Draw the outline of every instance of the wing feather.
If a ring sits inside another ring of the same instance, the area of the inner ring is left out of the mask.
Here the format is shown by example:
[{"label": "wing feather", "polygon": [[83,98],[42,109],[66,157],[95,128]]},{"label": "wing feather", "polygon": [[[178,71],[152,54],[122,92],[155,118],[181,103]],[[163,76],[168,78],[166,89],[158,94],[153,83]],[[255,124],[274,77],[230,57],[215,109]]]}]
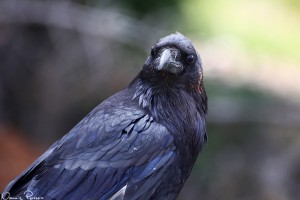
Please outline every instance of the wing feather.
[{"label": "wing feather", "polygon": [[[5,190],[16,196],[22,196],[25,190],[31,190],[35,196],[40,196],[55,199],[137,199],[148,196],[158,185],[160,175],[171,165],[175,156],[175,147],[173,142],[173,138],[163,126],[159,124],[150,116],[141,110],[120,106],[108,110],[102,109],[96,109],[84,119],[42,156],[26,171]],[[137,188],[142,189],[137,192]]]}]

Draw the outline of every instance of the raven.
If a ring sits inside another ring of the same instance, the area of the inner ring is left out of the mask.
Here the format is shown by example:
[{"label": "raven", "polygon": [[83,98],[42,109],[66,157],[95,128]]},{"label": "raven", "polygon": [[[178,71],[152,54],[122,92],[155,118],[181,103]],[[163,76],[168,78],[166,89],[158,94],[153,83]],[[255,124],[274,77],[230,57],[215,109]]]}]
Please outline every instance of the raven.
[{"label": "raven", "polygon": [[94,109],[61,139],[56,142],[27,169],[7,186],[2,194],[3,200],[10,197],[29,198],[55,199],[78,200],[118,200],[176,199],[190,173],[198,155],[207,139],[206,128],[207,98],[203,81],[203,72],[200,57],[190,40],[178,32],[160,39],[151,49],[151,53],[140,72],[126,88],[105,100]]}]

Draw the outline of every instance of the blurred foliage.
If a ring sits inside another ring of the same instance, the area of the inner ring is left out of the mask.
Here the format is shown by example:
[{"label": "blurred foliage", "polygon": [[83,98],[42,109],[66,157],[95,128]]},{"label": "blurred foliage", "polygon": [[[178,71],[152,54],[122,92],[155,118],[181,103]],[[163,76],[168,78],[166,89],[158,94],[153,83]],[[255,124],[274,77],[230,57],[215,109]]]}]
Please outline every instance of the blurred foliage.
[{"label": "blurred foliage", "polygon": [[99,7],[115,7],[120,8],[124,10],[130,11],[137,15],[137,17],[144,17],[150,14],[159,10],[169,9],[173,11],[174,12],[178,11],[180,3],[180,1],[178,0],[168,0],[160,1],[146,0],[142,1],[138,0],[129,0],[125,1],[121,0],[113,0],[115,1],[107,0],[74,0],[85,5],[87,5]]},{"label": "blurred foliage", "polygon": [[168,0],[160,1],[146,0],[142,1],[138,0],[129,0],[125,1],[119,0],[115,2],[120,6],[120,7],[129,9],[135,11],[140,16],[144,16],[158,10],[162,10],[167,8],[173,10],[173,12],[176,12],[178,8],[180,0]]},{"label": "blurred foliage", "polygon": [[228,37],[246,46],[250,52],[260,54],[271,54],[285,58],[292,58],[300,60],[300,13],[299,0],[291,0],[287,1],[283,0],[255,0],[251,1],[239,0],[218,0],[213,2],[206,0],[189,0],[183,3],[183,10],[186,22],[191,30],[201,32],[204,37],[211,37],[215,36]]}]

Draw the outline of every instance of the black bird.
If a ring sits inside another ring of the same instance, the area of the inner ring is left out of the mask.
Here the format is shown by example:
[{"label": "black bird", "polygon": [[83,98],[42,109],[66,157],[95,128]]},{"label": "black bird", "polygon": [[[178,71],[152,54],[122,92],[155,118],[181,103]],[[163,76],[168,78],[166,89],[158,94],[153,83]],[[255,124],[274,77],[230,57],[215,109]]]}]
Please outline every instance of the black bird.
[{"label": "black bird", "polygon": [[190,173],[198,155],[207,139],[205,115],[207,111],[207,99],[203,82],[203,72],[200,58],[191,41],[180,33],[175,33],[161,39],[152,47],[151,54],[146,61],[141,71],[131,83],[124,89],[105,100],[93,110],[68,133],[63,138],[56,142],[24,172],[10,183],[2,194],[3,198],[13,197],[53,199],[80,200],[96,200],[113,199],[132,200],[139,199],[143,200],[152,199],[176,199]]}]

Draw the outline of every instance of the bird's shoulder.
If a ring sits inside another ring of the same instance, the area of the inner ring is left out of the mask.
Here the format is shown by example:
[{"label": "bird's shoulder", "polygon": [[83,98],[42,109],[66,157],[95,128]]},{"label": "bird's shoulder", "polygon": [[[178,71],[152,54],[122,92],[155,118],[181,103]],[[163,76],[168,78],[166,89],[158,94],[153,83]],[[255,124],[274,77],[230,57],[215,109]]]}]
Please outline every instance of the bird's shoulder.
[{"label": "bird's shoulder", "polygon": [[[135,164],[136,165],[143,164],[146,160],[151,159],[160,152],[166,152],[171,150],[175,150],[174,139],[165,126],[156,121],[153,116],[139,106],[132,98],[131,92],[126,89],[109,98],[99,105],[92,111],[80,122],[63,138],[59,141],[56,148],[51,155],[53,159],[54,164],[64,163],[67,168],[73,169],[79,167],[85,169],[89,169],[97,166],[106,167],[112,166],[117,167]],[[52,162],[50,157],[49,161]]]},{"label": "bird's shoulder", "polygon": [[[109,98],[99,105],[83,119],[67,134],[61,139],[51,146],[49,150],[44,154],[31,166],[11,183],[5,190],[17,195],[16,191],[21,191],[28,188],[36,194],[45,194],[47,190],[47,195],[57,198],[61,198],[65,195],[72,195],[66,191],[75,189],[79,191],[89,188],[96,193],[90,197],[102,196],[104,199],[117,193],[125,186],[128,199],[132,199],[135,195],[151,195],[151,188],[158,188],[159,179],[167,168],[172,165],[176,156],[176,148],[174,144],[174,138],[163,125],[157,122],[149,113],[138,107],[136,103],[131,99],[128,91],[122,91]],[[71,180],[64,193],[57,193],[58,189],[62,183],[60,180]],[[86,184],[84,187],[76,184],[85,180]],[[139,194],[135,190],[136,187],[143,188]],[[97,189],[90,185],[97,185]]]}]

